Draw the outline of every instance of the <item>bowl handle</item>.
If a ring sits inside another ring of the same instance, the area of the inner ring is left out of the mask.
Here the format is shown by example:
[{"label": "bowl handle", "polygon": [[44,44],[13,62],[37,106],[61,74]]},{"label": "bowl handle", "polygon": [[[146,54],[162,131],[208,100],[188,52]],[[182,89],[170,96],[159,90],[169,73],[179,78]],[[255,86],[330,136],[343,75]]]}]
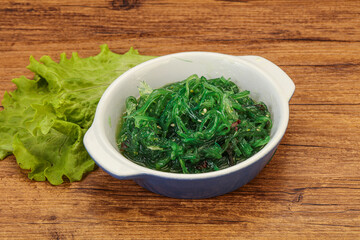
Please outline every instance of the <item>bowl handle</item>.
[{"label": "bowl handle", "polygon": [[281,90],[285,98],[286,98],[289,102],[295,90],[295,85],[289,76],[280,68],[276,65],[270,61],[262,57],[258,56],[240,56],[240,58],[245,60],[255,65],[264,71],[269,75],[271,76]]},{"label": "bowl handle", "polygon": [[109,151],[104,150],[104,148],[100,147],[100,144],[93,128],[91,126],[85,134],[83,142],[86,149],[90,156],[96,163],[101,168],[112,176],[119,179],[133,179],[142,174],[131,168],[131,167],[121,163],[118,159],[120,154],[114,148]]}]

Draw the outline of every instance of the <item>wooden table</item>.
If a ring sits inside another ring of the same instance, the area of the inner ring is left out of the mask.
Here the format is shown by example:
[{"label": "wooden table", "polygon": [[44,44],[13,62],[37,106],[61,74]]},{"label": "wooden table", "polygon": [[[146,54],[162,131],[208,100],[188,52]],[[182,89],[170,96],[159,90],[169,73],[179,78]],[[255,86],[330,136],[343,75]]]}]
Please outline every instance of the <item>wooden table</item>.
[{"label": "wooden table", "polygon": [[281,66],[296,83],[296,91],[290,103],[290,120],[287,132],[274,158],[254,180],[234,192],[211,199],[195,200],[170,199],[150,192],[129,181],[116,180],[99,169],[87,176],[83,181],[54,187],[45,182],[35,182],[28,179],[25,171],[20,170],[12,156],[0,162],[0,239],[242,239],[360,239],[360,45],[360,1],[348,0],[315,1],[207,0],[194,1],[156,0],[94,0],[88,1],[72,0],[2,1],[0,5],[0,96],[16,87],[10,80],[21,75],[33,76],[26,68],[30,54],[37,59],[46,54],[57,60],[60,53],[77,51],[83,57],[97,54],[99,44],[107,43],[114,52],[123,53],[133,46],[145,55],[162,55],[176,52],[197,50],[219,52],[236,55],[260,55]]}]

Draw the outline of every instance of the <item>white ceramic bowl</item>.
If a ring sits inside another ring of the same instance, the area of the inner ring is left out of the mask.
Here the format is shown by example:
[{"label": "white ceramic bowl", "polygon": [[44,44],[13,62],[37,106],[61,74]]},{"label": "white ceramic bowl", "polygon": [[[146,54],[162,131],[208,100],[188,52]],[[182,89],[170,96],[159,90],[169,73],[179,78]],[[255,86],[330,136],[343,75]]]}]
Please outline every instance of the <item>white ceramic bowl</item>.
[{"label": "white ceramic bowl", "polygon": [[[132,179],[141,186],[153,192],[176,198],[206,198],[221,195],[237,189],[252,180],[271,159],[286,130],[289,117],[289,108],[288,103],[295,89],[295,85],[285,72],[271,62],[261,57],[255,56],[232,56],[223,54],[206,52],[183,52],[159,57],[141,64],[129,70],[116,79],[108,88],[103,95],[97,107],[93,124],[84,137],[84,144],[90,155],[100,167],[114,177],[120,179]],[[207,173],[193,174],[182,174],[163,172],[142,167],[125,158],[119,151],[116,142],[116,134],[119,120],[125,109],[125,99],[129,96],[139,96],[137,87],[140,81],[145,81],[153,88],[159,88],[166,84],[183,80],[193,74],[213,78],[223,76],[232,80],[243,90],[249,90],[253,99],[266,103],[272,115],[273,125],[270,135],[271,139],[265,147],[247,160],[236,165],[222,170]]]}]

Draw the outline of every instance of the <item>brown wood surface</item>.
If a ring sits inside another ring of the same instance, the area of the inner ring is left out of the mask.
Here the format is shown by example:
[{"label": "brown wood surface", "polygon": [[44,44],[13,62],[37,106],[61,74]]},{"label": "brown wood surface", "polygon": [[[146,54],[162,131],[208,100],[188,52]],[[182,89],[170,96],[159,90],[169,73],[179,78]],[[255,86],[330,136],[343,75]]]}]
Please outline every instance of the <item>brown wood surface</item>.
[{"label": "brown wood surface", "polygon": [[37,60],[45,54],[59,60],[59,53],[76,51],[83,57],[98,54],[100,44],[107,43],[114,52],[123,53],[132,45],[143,54],[162,55],[177,52],[194,50],[219,52],[236,55],[260,55],[279,65],[286,71],[296,84],[296,91],[290,103],[290,120],[287,132],[274,158],[254,180],[236,191],[216,198],[200,200],[183,200],[167,198],[150,192],[129,181],[116,180],[99,169],[87,176],[83,181],[54,187],[47,183],[28,180],[26,171],[20,170],[12,156],[0,162],[0,239],[242,239],[360,239],[360,14],[360,1],[349,0],[315,1],[207,0],[194,1],[156,0],[90,0],[86,1],[74,0],[0,1],[0,100],[4,92],[16,89],[11,79],[23,75],[31,77],[31,73],[26,68],[29,56],[33,54]]}]

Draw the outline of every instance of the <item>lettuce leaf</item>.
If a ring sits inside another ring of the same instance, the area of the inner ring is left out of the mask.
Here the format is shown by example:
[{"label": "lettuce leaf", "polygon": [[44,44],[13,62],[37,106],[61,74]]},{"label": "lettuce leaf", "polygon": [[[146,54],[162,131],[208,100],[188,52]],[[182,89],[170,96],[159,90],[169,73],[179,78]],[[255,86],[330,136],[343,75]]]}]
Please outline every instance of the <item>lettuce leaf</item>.
[{"label": "lettuce leaf", "polygon": [[35,74],[33,79],[28,79],[23,76],[13,80],[17,87],[16,91],[5,93],[2,103],[4,110],[0,112],[0,160],[13,153],[18,163],[21,168],[30,170],[28,178],[38,181],[48,180],[51,184],[56,185],[63,183],[63,177],[68,178],[70,182],[81,180],[85,173],[92,171],[95,165],[83,146],[82,140],[86,131],[91,125],[99,99],[110,83],[127,70],[154,57],[140,55],[137,50],[131,49],[126,53],[122,55],[111,52],[106,45],[102,45],[100,54],[92,57],[81,58],[74,52],[69,60],[64,53],[60,55],[60,60],[58,64],[48,56],[43,56],[38,62],[31,56],[28,68]]}]

